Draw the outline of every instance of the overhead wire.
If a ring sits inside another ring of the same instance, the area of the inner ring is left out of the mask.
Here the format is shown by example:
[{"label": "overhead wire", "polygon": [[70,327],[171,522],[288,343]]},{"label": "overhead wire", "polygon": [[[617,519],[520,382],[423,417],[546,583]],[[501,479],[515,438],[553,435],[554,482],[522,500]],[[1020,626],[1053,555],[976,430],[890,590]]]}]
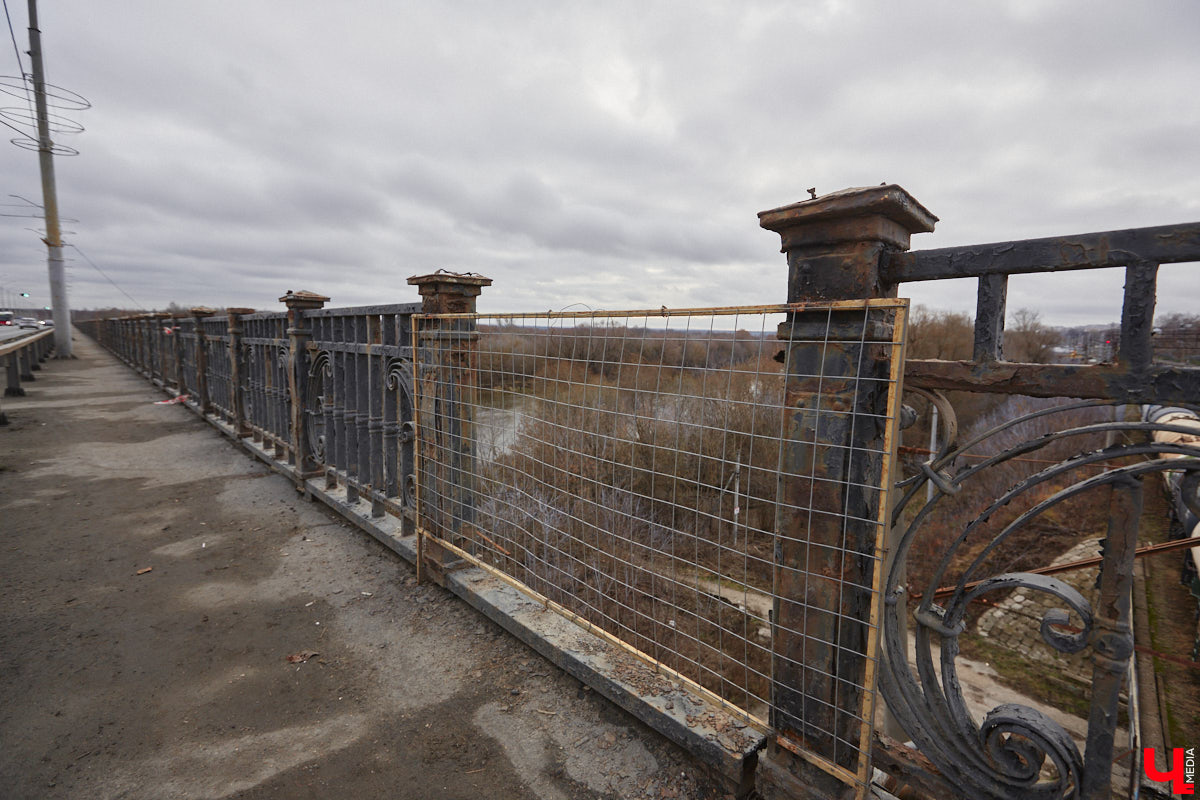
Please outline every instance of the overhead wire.
[{"label": "overhead wire", "polygon": [[[11,40],[18,66],[18,71],[25,89],[26,101],[30,111],[30,119],[36,119],[34,107],[34,102],[30,92],[27,77],[21,56],[20,49],[16,39],[10,13],[7,4],[7,0],[3,0],[4,9]],[[4,123],[20,133],[25,134],[25,132],[6,122]]]},{"label": "overhead wire", "polygon": [[143,306],[110,277],[96,264],[75,244],[64,242],[64,245],[72,248],[91,266],[98,272],[113,286],[140,309],[146,311],[145,307]]},{"label": "overhead wire", "polygon": [[22,76],[26,75],[20,53],[19,45],[17,43],[9,11],[7,4],[7,0],[3,0],[4,9],[10,35],[16,56],[18,65],[19,71]]},{"label": "overhead wire", "polygon": [[[47,148],[53,153],[60,156],[79,155],[76,149],[50,140],[49,135],[72,134],[83,132],[84,126],[58,112],[87,110],[92,104],[81,95],[68,89],[42,81],[42,91],[37,95],[45,99],[47,114],[39,115],[35,101],[35,91],[31,83],[32,75],[25,70],[7,2],[3,0],[5,15],[20,74],[19,77],[0,76],[0,93],[20,98],[24,96],[27,112],[15,107],[0,108],[0,122],[21,135],[10,142],[22,148],[37,151]],[[40,121],[43,116],[48,128],[44,141]]]}]

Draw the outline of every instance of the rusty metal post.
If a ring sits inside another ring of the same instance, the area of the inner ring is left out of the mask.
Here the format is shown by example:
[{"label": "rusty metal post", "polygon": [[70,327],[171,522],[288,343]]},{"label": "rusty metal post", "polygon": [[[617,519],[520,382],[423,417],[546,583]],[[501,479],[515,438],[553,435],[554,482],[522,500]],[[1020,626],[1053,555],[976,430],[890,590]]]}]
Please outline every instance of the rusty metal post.
[{"label": "rusty metal post", "polygon": [[143,316],[142,323],[144,340],[144,357],[146,376],[152,384],[157,375],[156,370],[157,331],[158,326],[156,313],[149,312]]},{"label": "rusty metal post", "polygon": [[365,344],[366,380],[364,388],[366,393],[367,446],[365,458],[371,489],[372,516],[381,518],[385,513],[384,499],[387,488],[384,482],[384,414],[385,361],[376,353],[376,348],[383,343],[382,321],[378,315],[372,314],[366,317]]},{"label": "rusty metal post", "polygon": [[150,371],[153,380],[156,376],[165,388],[166,385],[166,357],[164,343],[165,335],[163,331],[163,321],[171,316],[166,312],[154,312],[149,315],[148,328],[150,333],[151,355],[151,364]]},{"label": "rusty metal post", "polygon": [[140,341],[140,324],[135,316],[130,316],[127,321],[127,325],[130,337],[129,346],[129,362],[135,371],[141,373],[141,367],[139,363]]},{"label": "rusty metal post", "polygon": [[139,323],[141,334],[142,349],[141,358],[144,374],[151,382],[155,376],[154,361],[154,332],[156,325],[156,318],[153,313],[149,312],[141,316]]},{"label": "rusty metal post", "polygon": [[231,424],[238,438],[243,438],[251,435],[251,430],[245,418],[245,406],[243,386],[243,380],[245,368],[245,357],[241,342],[243,330],[241,317],[246,314],[253,313],[253,308],[226,308],[228,336],[228,354],[230,366],[230,398],[232,417]]},{"label": "rusty metal post", "polygon": [[[420,441],[418,570],[444,586],[446,572],[460,561],[451,552],[423,535],[427,532],[470,551],[470,530],[475,521],[474,494],[474,465],[476,444],[474,436],[472,394],[478,333],[473,317],[421,319],[418,323],[419,401]],[[408,278],[408,284],[418,286],[424,314],[470,314],[476,311],[477,296],[493,281],[483,276],[442,272]]]},{"label": "rusty metal post", "polygon": [[195,321],[196,343],[196,394],[195,401],[201,413],[206,414],[211,413],[212,409],[208,388],[207,363],[207,342],[203,324],[203,320],[214,315],[215,310],[205,307],[196,307],[189,310]]},{"label": "rusty metal post", "polygon": [[138,331],[138,324],[135,317],[131,316],[127,319],[127,326],[129,337],[128,350],[129,348],[128,362],[134,370],[140,373],[141,369],[138,360],[138,355],[140,344],[140,337]]},{"label": "rusty metal post", "polygon": [[172,356],[175,379],[174,384],[178,396],[186,394],[187,390],[183,367],[183,348],[182,339],[179,333],[178,320],[184,315],[180,312],[172,315]]},{"label": "rusty metal post", "polygon": [[279,300],[287,306],[287,333],[289,338],[288,393],[290,412],[290,430],[292,461],[298,482],[302,482],[321,473],[313,456],[307,428],[306,411],[310,399],[307,395],[310,357],[307,347],[312,336],[311,324],[305,315],[306,311],[321,308],[331,298],[306,291],[295,292],[289,291]]},{"label": "rusty metal post", "polygon": [[145,345],[144,320],[139,316],[133,318],[131,322],[134,333],[134,349],[133,362],[136,370],[144,375],[146,374],[145,355],[144,357]]},{"label": "rusty metal post", "polygon": [[1142,483],[1140,477],[1123,476],[1112,486],[1109,507],[1109,519],[1099,580],[1099,597],[1092,634],[1093,674],[1083,777],[1080,796],[1084,800],[1099,800],[1110,797],[1115,732],[1118,725],[1120,694],[1134,649],[1131,601],[1135,553],[1143,508]]},{"label": "rusty metal post", "polygon": [[118,317],[113,319],[113,328],[112,332],[113,336],[114,351],[121,360],[128,364],[127,352],[128,342],[128,333],[124,317]]},{"label": "rusty metal post", "polygon": [[[778,327],[786,350],[785,450],[781,459],[779,533],[776,549],[771,722],[777,734],[759,772],[760,791],[765,798],[846,796],[849,789],[826,771],[792,755],[791,749],[804,750],[833,766],[843,777],[857,775],[864,692],[873,692],[866,657],[868,637],[877,635],[869,626],[876,513],[870,510],[882,483],[882,453],[887,403],[888,355],[864,342],[864,312],[798,311]],[[937,219],[899,186],[888,185],[843,191],[759,213],[761,227],[780,233],[789,268],[788,303],[894,297],[896,289],[881,278],[880,267],[885,254],[908,249],[911,233],[932,230]],[[858,380],[864,374],[881,380]]]}]

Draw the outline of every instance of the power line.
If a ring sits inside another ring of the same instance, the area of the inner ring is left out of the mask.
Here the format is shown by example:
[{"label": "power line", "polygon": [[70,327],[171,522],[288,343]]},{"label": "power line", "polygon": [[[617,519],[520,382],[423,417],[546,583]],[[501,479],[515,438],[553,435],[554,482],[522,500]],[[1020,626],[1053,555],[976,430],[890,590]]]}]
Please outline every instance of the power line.
[{"label": "power line", "polygon": [[[18,70],[25,90],[26,102],[29,108],[31,119],[35,118],[34,104],[29,89],[27,74],[24,69],[19,46],[17,42],[9,11],[7,4],[7,0],[3,0],[4,9],[7,23],[18,66]],[[23,135],[27,134],[11,125],[8,125]]]},{"label": "power line", "polygon": [[75,245],[71,243],[64,243],[64,245],[73,248],[81,257],[107,280],[112,285],[139,308],[144,311],[147,310],[142,305],[114,281],[79,248]]},{"label": "power line", "polygon": [[3,0],[5,14],[12,42],[16,56],[20,74],[23,78],[27,74],[24,69],[20,54],[20,50],[16,40],[11,18],[7,4],[7,0]]}]

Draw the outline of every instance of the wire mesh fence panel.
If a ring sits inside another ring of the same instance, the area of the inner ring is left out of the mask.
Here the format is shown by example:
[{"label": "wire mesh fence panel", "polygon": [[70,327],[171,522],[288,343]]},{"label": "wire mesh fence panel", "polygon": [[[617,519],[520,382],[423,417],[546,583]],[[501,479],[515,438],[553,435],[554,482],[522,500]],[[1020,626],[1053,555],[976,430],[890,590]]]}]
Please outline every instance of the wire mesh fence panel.
[{"label": "wire mesh fence panel", "polygon": [[[888,301],[676,311],[414,316],[420,526],[424,536],[511,577],[577,619],[627,644],[678,678],[714,695],[754,724],[799,731],[803,724],[778,704],[780,679],[801,681],[790,690],[805,693],[805,682],[833,681],[824,705],[838,707],[820,735],[788,739],[838,776],[865,789],[874,674],[879,566],[890,463],[906,304]],[[847,339],[855,358],[825,376],[821,354],[833,351],[829,335]],[[832,620],[832,634],[822,639],[805,618]],[[807,530],[833,525],[833,539],[809,540]],[[846,440],[823,450],[812,445],[833,431]],[[834,602],[819,609],[808,601],[822,593]],[[829,472],[818,456],[849,466]],[[830,562],[838,569],[836,579],[823,572]]]}]

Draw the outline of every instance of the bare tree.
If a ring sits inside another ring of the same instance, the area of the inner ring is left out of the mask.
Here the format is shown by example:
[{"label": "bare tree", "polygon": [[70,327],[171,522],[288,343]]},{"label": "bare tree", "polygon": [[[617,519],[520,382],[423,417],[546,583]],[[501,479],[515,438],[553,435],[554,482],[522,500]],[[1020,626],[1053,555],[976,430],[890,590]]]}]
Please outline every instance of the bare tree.
[{"label": "bare tree", "polygon": [[1061,342],[1062,336],[1059,331],[1042,323],[1039,312],[1027,309],[1020,309],[1013,314],[1012,322],[1006,329],[1004,349],[1005,358],[1010,361],[1026,363],[1050,363],[1054,350]]}]

